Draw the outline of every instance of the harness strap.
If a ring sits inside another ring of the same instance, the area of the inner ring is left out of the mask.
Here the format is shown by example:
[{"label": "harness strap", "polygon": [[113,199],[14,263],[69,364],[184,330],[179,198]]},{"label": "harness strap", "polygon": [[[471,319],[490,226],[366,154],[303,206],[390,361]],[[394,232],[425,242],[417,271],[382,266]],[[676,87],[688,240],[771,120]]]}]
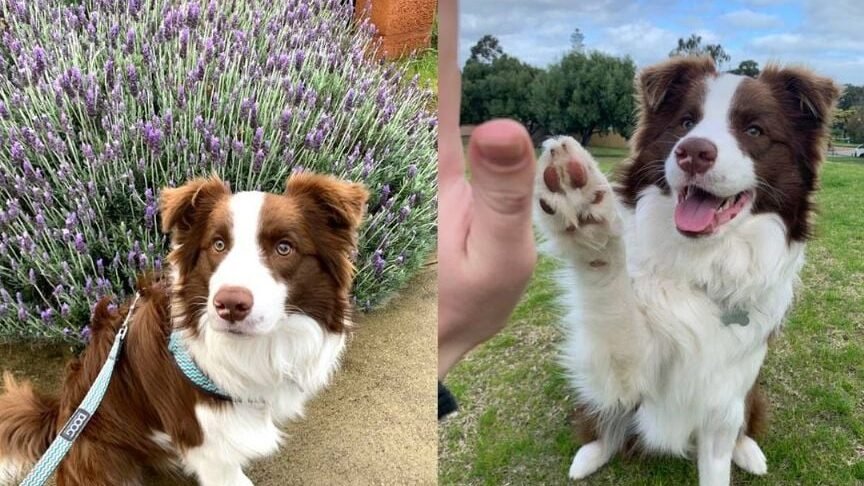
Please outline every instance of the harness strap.
[{"label": "harness strap", "polygon": [[66,423],[60,433],[54,440],[24,480],[20,486],[43,486],[57,469],[63,459],[72,447],[72,445],[81,434],[105,396],[114,368],[123,346],[123,342],[129,329],[129,320],[140,295],[136,292],[128,313],[116,335],[107,360],[81,403]]}]

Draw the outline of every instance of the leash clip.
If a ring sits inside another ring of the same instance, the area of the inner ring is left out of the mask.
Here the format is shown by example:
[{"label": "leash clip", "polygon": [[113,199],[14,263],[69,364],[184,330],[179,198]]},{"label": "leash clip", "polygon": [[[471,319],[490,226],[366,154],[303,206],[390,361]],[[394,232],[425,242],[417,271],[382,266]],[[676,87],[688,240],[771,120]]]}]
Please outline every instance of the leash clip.
[{"label": "leash clip", "polygon": [[126,337],[128,330],[128,325],[124,324],[118,331],[117,335],[117,339],[123,339]]}]

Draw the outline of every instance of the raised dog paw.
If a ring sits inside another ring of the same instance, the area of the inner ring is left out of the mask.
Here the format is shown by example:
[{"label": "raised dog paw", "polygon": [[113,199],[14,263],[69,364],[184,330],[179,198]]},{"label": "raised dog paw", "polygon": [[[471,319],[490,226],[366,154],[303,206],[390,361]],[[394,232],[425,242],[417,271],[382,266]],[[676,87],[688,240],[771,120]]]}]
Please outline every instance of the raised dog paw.
[{"label": "raised dog paw", "polygon": [[561,136],[547,140],[543,145],[543,152],[539,160],[535,191],[537,220],[550,236],[569,238],[592,249],[600,250],[605,246],[610,236],[619,236],[620,224],[610,184],[591,155],[573,137]]}]

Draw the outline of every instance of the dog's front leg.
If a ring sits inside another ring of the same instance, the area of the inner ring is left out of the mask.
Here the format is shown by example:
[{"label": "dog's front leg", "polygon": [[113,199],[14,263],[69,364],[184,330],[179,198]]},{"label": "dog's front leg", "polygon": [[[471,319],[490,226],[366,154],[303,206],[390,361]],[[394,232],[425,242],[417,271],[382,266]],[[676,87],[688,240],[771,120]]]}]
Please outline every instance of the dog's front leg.
[{"label": "dog's front leg", "polygon": [[208,465],[201,463],[201,467],[195,467],[195,473],[201,486],[254,486],[253,482],[247,477],[240,466],[212,463]]},{"label": "dog's front leg", "polygon": [[234,462],[229,462],[219,457],[218,452],[211,447],[203,446],[191,449],[185,454],[184,459],[187,470],[196,476],[201,486],[254,486],[253,482],[245,475],[241,466]]},{"label": "dog's front leg", "polygon": [[564,321],[574,343],[572,354],[574,368],[591,367],[593,376],[606,381],[596,386],[607,393],[599,400],[612,406],[638,401],[638,391],[645,368],[643,361],[651,342],[644,324],[644,318],[638,310],[630,276],[627,271],[621,219],[611,186],[590,154],[570,137],[557,137],[544,143],[544,150],[538,162],[538,174],[535,186],[535,218],[539,228],[556,254],[572,265],[573,269],[564,283],[570,293],[564,297],[571,311]]},{"label": "dog's front leg", "polygon": [[699,482],[700,486],[729,486],[730,480],[732,457],[740,427],[721,425],[708,429],[704,428],[699,431],[698,444],[698,460]]}]

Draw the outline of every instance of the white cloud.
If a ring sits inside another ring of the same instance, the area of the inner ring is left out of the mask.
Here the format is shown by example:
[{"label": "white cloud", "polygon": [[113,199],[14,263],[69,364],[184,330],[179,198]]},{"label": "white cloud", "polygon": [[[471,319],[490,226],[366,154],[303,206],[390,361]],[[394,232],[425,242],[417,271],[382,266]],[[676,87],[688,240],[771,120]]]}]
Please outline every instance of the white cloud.
[{"label": "white cloud", "polygon": [[722,20],[735,27],[754,29],[765,29],[775,27],[781,24],[779,17],[747,9],[743,9],[727,13],[721,16]]},{"label": "white cloud", "polygon": [[630,55],[638,65],[644,65],[656,62],[667,57],[669,52],[676,44],[678,38],[677,34],[653,25],[644,20],[604,29],[603,42],[597,49],[616,55]]}]

